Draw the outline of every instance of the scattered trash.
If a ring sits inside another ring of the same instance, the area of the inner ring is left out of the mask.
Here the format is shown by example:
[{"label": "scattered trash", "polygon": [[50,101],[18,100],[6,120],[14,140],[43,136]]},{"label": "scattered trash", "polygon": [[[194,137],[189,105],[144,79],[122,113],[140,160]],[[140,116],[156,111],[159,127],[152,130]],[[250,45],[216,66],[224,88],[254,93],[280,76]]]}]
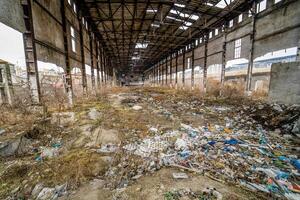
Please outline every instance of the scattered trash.
[{"label": "scattered trash", "polygon": [[151,127],[150,129],[149,127],[149,132],[154,133],[158,133],[158,129],[153,127]]},{"label": "scattered trash", "polygon": [[32,197],[37,197],[34,199],[39,200],[54,200],[66,194],[67,184],[66,184],[55,186],[55,188],[44,187],[44,189],[42,184],[37,184],[34,188],[31,194],[32,194]]},{"label": "scattered trash", "polygon": [[4,134],[6,132],[5,129],[0,128],[0,135]]},{"label": "scattered trash", "polygon": [[94,108],[91,108],[88,114],[88,117],[92,120],[97,120],[101,115],[101,113],[96,110],[98,109]]},{"label": "scattered trash", "polygon": [[41,147],[41,151],[40,155],[39,155],[34,159],[37,161],[41,161],[47,158],[51,158],[55,157],[59,155],[59,149],[61,145],[55,144],[54,147],[48,148],[50,147]]},{"label": "scattered trash", "polygon": [[188,177],[189,176],[185,173],[174,173],[172,174],[174,179],[187,179]]},{"label": "scattered trash", "polygon": [[134,105],[132,108],[132,109],[137,111],[142,109],[142,107],[138,105]]},{"label": "scattered trash", "polygon": [[117,151],[118,149],[118,147],[114,144],[105,144],[103,145],[102,145],[100,149],[97,149],[97,152],[100,153],[113,153]]}]

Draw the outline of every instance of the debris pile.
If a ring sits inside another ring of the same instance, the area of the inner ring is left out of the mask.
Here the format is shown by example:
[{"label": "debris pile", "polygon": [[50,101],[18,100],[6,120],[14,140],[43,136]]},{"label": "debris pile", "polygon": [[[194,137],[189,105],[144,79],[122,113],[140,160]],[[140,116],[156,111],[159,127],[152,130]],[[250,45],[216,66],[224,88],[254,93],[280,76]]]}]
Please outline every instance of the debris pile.
[{"label": "debris pile", "polygon": [[140,140],[122,147],[127,152],[141,157],[147,161],[151,160],[154,165],[157,165],[158,170],[161,166],[170,166],[177,167],[191,171],[201,173],[221,182],[229,182],[241,185],[255,191],[265,192],[275,196],[284,196],[290,199],[295,199],[300,198],[300,187],[299,183],[300,161],[297,156],[290,153],[291,148],[290,145],[284,145],[282,141],[272,137],[259,125],[256,131],[245,129],[235,130],[219,125],[195,128],[182,123],[180,130],[171,131],[161,135],[157,135]]}]

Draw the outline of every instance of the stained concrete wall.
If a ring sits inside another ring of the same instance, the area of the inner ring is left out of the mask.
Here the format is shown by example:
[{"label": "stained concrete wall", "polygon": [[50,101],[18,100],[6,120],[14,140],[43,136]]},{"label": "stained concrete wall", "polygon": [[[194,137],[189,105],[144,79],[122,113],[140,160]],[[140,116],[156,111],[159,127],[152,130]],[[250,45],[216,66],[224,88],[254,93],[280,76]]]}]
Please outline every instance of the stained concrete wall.
[{"label": "stained concrete wall", "polygon": [[300,74],[300,62],[292,62],[290,63],[277,63],[272,65],[271,70],[271,75],[269,91],[269,100],[273,102],[277,102],[291,104],[300,104],[300,78],[299,80]]},{"label": "stained concrete wall", "polygon": [[8,26],[13,28],[21,32],[25,32],[25,26],[23,18],[23,11],[20,2],[20,0],[0,0],[0,21]]}]

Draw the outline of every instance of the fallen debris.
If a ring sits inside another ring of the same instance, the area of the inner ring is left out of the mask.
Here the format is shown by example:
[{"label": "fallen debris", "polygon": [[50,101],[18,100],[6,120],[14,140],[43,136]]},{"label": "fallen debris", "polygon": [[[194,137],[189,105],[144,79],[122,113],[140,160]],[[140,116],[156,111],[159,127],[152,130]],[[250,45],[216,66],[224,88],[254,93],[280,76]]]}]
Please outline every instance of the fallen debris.
[{"label": "fallen debris", "polygon": [[187,179],[188,177],[189,176],[185,173],[173,173],[172,175],[174,179]]}]

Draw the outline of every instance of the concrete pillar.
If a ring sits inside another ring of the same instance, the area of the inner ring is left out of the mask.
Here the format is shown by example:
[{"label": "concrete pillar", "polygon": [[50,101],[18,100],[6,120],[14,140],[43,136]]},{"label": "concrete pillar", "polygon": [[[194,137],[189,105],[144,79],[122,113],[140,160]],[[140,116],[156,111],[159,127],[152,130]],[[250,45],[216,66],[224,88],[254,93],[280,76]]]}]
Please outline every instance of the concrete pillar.
[{"label": "concrete pillar", "polygon": [[175,87],[177,90],[178,84],[178,51],[176,51],[175,67],[175,74],[176,72],[175,77]]},{"label": "concrete pillar", "polygon": [[172,57],[173,59],[172,54],[171,52],[170,57],[170,72],[169,70],[170,78],[170,87],[174,86],[172,84],[173,81],[172,78]]},{"label": "concrete pillar", "polygon": [[299,61],[300,61],[300,38],[298,44],[297,56],[296,60]]},{"label": "concrete pillar", "polygon": [[186,51],[184,46],[183,52],[183,56],[182,54],[183,58],[183,62],[182,77],[182,86],[184,89],[185,85],[185,51]]},{"label": "concrete pillar", "polygon": [[220,94],[218,95],[222,96],[223,94],[224,85],[225,81],[225,75],[226,59],[226,49],[227,33],[227,27],[225,27],[223,38],[223,45],[222,58],[222,62],[221,77],[221,83]]},{"label": "concrete pillar", "polygon": [[5,103],[7,103],[11,105],[13,104],[13,94],[14,94],[12,82],[11,77],[10,68],[9,64],[0,64],[0,104]]},{"label": "concrete pillar", "polygon": [[195,40],[192,44],[192,49],[191,64],[191,85],[193,91],[194,88],[194,56],[195,44]]},{"label": "concrete pillar", "polygon": [[168,81],[168,58],[166,55],[165,66],[165,84],[167,87]]},{"label": "concrete pillar", "polygon": [[96,56],[97,60],[96,63],[97,79],[97,91],[99,90],[101,85],[100,78],[100,70],[99,72],[100,68],[100,60],[99,49],[99,45],[97,40],[96,45]]},{"label": "concrete pillar", "polygon": [[32,18],[32,14],[31,1],[29,0],[25,0],[21,2],[23,3],[22,4],[24,16],[24,23],[27,24],[25,33],[23,33],[23,38],[25,54],[27,73],[27,78],[30,91],[30,95],[32,103],[33,104],[39,104],[41,101],[40,93],[41,95],[40,88],[38,70],[36,51],[35,41],[34,28]]},{"label": "concrete pillar", "polygon": [[100,48],[100,62],[101,76],[101,84],[103,87],[104,81],[104,73],[103,75],[104,71],[104,67],[103,54],[103,50],[104,49]]},{"label": "concrete pillar", "polygon": [[65,66],[66,64],[65,73],[65,86],[67,94],[68,99],[68,103],[71,108],[73,105],[73,93],[72,86],[71,69],[69,59],[68,43],[67,30],[67,23],[65,7],[66,8],[65,2],[66,3],[64,0],[61,0],[61,12],[62,18],[63,36],[64,41],[65,59]]},{"label": "concrete pillar", "polygon": [[160,86],[161,82],[161,69],[160,60],[158,63],[158,83]]},{"label": "concrete pillar", "polygon": [[94,61],[93,50],[94,46],[93,45],[94,37],[93,39],[92,34],[93,33],[89,32],[90,44],[90,51],[91,67],[91,75],[92,89],[92,93],[95,94],[95,75],[94,70],[95,66],[94,63],[95,65]]},{"label": "concrete pillar", "polygon": [[5,102],[5,91],[4,78],[3,74],[4,70],[1,64],[0,66],[0,104],[6,103]]},{"label": "concrete pillar", "polygon": [[207,49],[209,37],[208,36],[208,32],[207,32],[204,37],[205,46],[204,55],[204,59],[203,74],[203,89],[204,95],[207,91]]},{"label": "concrete pillar", "polygon": [[[77,18],[78,19],[79,27],[80,44],[81,56],[81,70],[82,80],[82,84],[83,94],[86,95],[87,93],[87,81],[85,65],[85,59],[84,50],[83,33],[83,29],[82,18],[79,17],[79,14]],[[81,14],[82,16],[82,13]]]},{"label": "concrete pillar", "polygon": [[252,31],[250,37],[250,49],[249,58],[247,74],[246,85],[246,93],[249,95],[251,92],[252,73],[253,68],[254,52],[254,45],[256,29],[255,27],[256,23],[256,15],[254,12],[252,15],[252,23],[251,21],[252,27]]}]

